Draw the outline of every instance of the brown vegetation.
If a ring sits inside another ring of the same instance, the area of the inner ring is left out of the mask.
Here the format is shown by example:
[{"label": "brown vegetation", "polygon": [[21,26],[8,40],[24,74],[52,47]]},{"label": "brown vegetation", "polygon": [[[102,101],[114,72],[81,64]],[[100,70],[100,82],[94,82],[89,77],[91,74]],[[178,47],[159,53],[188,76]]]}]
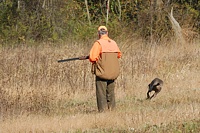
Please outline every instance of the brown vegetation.
[{"label": "brown vegetation", "polygon": [[[76,57],[87,55],[90,47],[75,43],[70,45],[64,44],[56,46],[47,44],[36,46],[22,46],[15,48],[4,47],[0,49],[0,100],[1,104],[0,109],[0,125],[1,133],[16,132],[65,132],[69,131],[80,132],[96,132],[100,131],[104,132],[115,131],[133,132],[134,129],[137,132],[147,132],[158,131],[162,132],[187,131],[199,131],[200,103],[199,94],[200,96],[200,74],[200,48],[199,41],[194,41],[190,44],[185,44],[181,45],[175,44],[171,41],[162,42],[162,44],[151,43],[146,43],[134,37],[128,40],[119,37],[120,41],[117,40],[123,54],[122,59],[120,59],[121,69],[121,73],[116,83],[116,92],[117,108],[114,112],[97,113],[95,94],[94,76],[90,73],[91,65],[88,60],[75,61],[62,63],[58,63],[57,60],[65,58]],[[162,91],[156,98],[149,101],[145,101],[148,83],[155,77],[159,77],[165,81]],[[185,127],[181,126],[177,123],[186,123]],[[189,124],[193,126],[190,130]],[[193,120],[192,124],[188,123]]]}]

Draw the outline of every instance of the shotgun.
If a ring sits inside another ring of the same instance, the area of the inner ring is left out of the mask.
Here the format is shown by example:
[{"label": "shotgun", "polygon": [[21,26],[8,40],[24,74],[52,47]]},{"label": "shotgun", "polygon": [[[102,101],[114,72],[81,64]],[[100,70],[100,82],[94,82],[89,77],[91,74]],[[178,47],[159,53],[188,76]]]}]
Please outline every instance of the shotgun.
[{"label": "shotgun", "polygon": [[82,56],[80,57],[70,58],[66,59],[58,60],[58,63],[63,62],[71,61],[76,60],[84,60],[89,59],[89,56]]}]

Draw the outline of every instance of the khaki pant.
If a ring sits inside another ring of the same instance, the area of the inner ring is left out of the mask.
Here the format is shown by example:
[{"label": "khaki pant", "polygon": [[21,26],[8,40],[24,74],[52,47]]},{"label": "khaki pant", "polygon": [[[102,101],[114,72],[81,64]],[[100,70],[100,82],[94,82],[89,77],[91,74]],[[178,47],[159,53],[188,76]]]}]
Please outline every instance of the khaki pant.
[{"label": "khaki pant", "polygon": [[98,111],[101,112],[102,112],[108,109],[110,110],[114,109],[116,104],[115,103],[115,95],[114,91],[115,85],[115,81],[113,80],[109,80],[101,79],[98,77],[96,77],[96,95],[97,101]]}]

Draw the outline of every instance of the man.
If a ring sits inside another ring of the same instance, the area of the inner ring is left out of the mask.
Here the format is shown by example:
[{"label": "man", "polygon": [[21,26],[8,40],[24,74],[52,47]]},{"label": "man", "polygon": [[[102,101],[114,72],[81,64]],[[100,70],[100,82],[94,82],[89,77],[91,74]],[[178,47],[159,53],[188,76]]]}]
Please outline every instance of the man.
[{"label": "man", "polygon": [[102,112],[108,109],[112,111],[115,107],[115,95],[114,91],[115,85],[115,79],[118,77],[119,73],[119,63],[118,58],[122,57],[121,56],[121,52],[118,47],[115,41],[109,38],[108,35],[108,31],[106,27],[105,26],[101,26],[98,28],[98,32],[99,40],[96,40],[92,47],[90,51],[89,59],[92,64],[92,73],[96,75],[96,94],[98,110],[100,112]]}]

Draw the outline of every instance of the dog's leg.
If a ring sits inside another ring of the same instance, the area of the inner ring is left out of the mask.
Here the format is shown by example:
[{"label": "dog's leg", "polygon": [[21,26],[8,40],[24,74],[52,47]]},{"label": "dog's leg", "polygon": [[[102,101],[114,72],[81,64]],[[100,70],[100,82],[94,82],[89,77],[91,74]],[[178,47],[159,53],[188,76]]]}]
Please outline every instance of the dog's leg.
[{"label": "dog's leg", "polygon": [[150,93],[149,95],[150,91],[148,91],[147,94],[147,99],[150,99]]},{"label": "dog's leg", "polygon": [[161,90],[161,88],[162,87],[158,86],[155,92],[150,98],[150,99],[154,97],[154,99]]},{"label": "dog's leg", "polygon": [[154,99],[158,93],[159,92],[155,92],[150,98],[151,100],[154,96]]}]

